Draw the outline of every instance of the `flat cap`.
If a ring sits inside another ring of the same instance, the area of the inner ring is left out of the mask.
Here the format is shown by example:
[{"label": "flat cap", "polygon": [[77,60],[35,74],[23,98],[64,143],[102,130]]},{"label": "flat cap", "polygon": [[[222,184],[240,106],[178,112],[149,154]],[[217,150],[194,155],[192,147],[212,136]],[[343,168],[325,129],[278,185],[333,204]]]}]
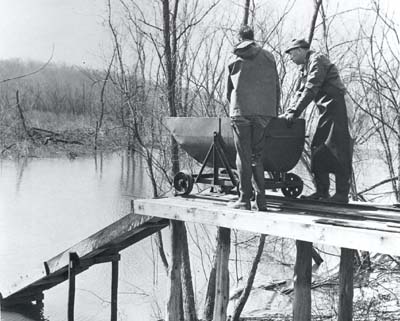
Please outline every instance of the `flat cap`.
[{"label": "flat cap", "polygon": [[289,51],[290,51],[297,48],[304,48],[309,49],[310,47],[309,43],[304,39],[293,39],[290,44],[289,46],[285,51],[285,53],[289,53]]}]

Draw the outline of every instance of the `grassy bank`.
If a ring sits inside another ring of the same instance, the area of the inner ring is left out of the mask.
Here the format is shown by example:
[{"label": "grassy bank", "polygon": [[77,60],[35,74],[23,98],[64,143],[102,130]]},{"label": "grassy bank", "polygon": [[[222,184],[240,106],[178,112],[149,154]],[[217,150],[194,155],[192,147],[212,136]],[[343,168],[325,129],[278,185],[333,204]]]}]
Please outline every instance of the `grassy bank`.
[{"label": "grassy bank", "polygon": [[[25,112],[22,119],[20,115],[15,110],[9,112],[0,119],[0,158],[7,158],[30,157],[67,157],[72,158],[95,153],[96,122],[92,117],[84,115],[58,114],[50,112],[33,111]],[[124,147],[124,136],[121,130],[109,123],[105,123],[99,131],[97,137],[97,151],[112,151]]]}]

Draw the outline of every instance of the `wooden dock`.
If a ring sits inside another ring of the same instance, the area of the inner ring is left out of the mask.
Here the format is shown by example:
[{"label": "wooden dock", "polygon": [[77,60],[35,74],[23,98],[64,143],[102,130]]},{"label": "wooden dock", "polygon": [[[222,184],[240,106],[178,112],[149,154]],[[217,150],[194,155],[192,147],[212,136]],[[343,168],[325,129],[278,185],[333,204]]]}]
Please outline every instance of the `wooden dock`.
[{"label": "wooden dock", "polygon": [[[226,230],[225,253],[221,247],[220,271],[225,271],[216,277],[223,282],[229,282],[225,276],[229,255],[229,229],[237,229],[262,234],[267,234],[296,240],[297,254],[295,269],[296,281],[293,313],[296,321],[311,320],[311,255],[312,243],[326,244],[342,248],[339,310],[340,320],[351,320],[353,249],[356,249],[400,256],[400,209],[395,206],[384,206],[368,204],[352,204],[344,205],[285,198],[271,195],[267,197],[268,212],[247,211],[231,209],[226,206],[233,196],[214,193],[203,193],[198,195],[152,199],[141,199],[134,202],[131,213],[82,241],[43,263],[42,270],[28,278],[20,280],[7,290],[2,289],[2,308],[21,303],[42,302],[44,291],[60,283],[69,280],[68,320],[73,320],[74,310],[75,276],[95,264],[108,262],[112,262],[112,289],[111,320],[117,320],[118,264],[121,250],[143,239],[169,225],[170,220],[175,220],[217,226],[221,231]],[[222,321],[226,317],[221,313],[214,317],[214,321]],[[222,304],[218,309],[226,309],[226,299],[218,301]]]},{"label": "wooden dock", "polygon": [[139,200],[135,202],[134,209],[135,213],[146,215],[153,213],[160,217],[170,219],[218,226],[218,241],[216,253],[216,269],[215,300],[212,319],[216,321],[226,321],[229,292],[229,273],[230,229],[243,230],[256,233],[273,235],[296,240],[296,259],[294,270],[293,320],[300,321],[311,321],[311,305],[312,258],[316,261],[321,260],[320,256],[315,259],[313,248],[313,243],[325,244],[341,248],[339,275],[338,312],[338,321],[351,321],[353,317],[353,307],[354,249],[377,252],[385,254],[400,255],[400,209],[394,206],[381,206],[368,204],[352,204],[348,205],[309,201],[272,196],[267,198],[268,212],[237,210],[230,209],[226,206],[229,200],[223,196],[219,197],[215,195],[200,195],[183,198],[168,198],[153,200]]},{"label": "wooden dock", "polygon": [[266,234],[310,242],[317,243],[394,255],[400,256],[400,209],[393,206],[379,206],[356,204],[344,205],[313,202],[302,200],[292,200],[282,197],[268,196],[267,200],[268,212],[263,212],[239,210],[232,210],[226,206],[230,199],[223,196],[197,195],[199,196],[136,200],[134,204],[134,212],[143,215],[156,215],[163,218],[217,226],[233,229],[243,230],[256,233]]}]

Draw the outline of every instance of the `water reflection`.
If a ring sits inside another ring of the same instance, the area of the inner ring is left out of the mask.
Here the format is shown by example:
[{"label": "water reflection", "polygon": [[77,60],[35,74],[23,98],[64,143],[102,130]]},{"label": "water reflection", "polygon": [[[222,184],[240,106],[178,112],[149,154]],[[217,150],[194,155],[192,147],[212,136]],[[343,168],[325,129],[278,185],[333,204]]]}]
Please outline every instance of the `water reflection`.
[{"label": "water reflection", "polygon": [[[0,160],[0,261],[13,262],[9,264],[0,264],[0,292],[4,293],[10,283],[19,279],[19,276],[29,274],[33,268],[117,220],[129,212],[131,199],[151,196],[151,187],[141,158],[136,154],[120,152],[111,155],[99,154],[86,158],[78,157],[74,159],[21,159],[17,161]],[[90,320],[109,320],[110,307],[93,298],[101,297],[108,299],[110,291],[110,266],[104,263],[80,274],[77,283],[76,312],[75,317],[76,321]],[[68,290],[66,284],[61,284],[45,292],[44,306],[19,306],[1,312],[1,321],[25,321],[40,320],[53,321],[66,319],[67,294]],[[148,290],[152,293],[153,262],[150,262],[147,254],[152,245],[148,239],[124,252],[121,261],[121,292],[128,292],[127,284],[143,287],[149,286]],[[126,316],[120,320],[132,320],[138,315],[144,316],[141,320],[150,320],[151,308],[150,298],[138,298],[134,295],[127,300],[121,295],[118,314]],[[141,302],[133,306],[132,302]],[[88,295],[89,291],[94,295]]]},{"label": "water reflection", "polygon": [[103,164],[104,154],[101,152],[94,154],[95,170],[98,174],[99,173],[101,179],[103,172]]},{"label": "water reflection", "polygon": [[22,182],[25,169],[27,167],[28,163],[28,158],[19,158],[17,161],[16,165],[17,167],[17,175],[16,186],[16,190],[17,194],[20,190],[20,187]]},{"label": "water reflection", "polygon": [[122,195],[129,197],[136,198],[140,198],[146,196],[150,196],[150,190],[151,192],[149,181],[147,174],[144,159],[134,152],[128,152],[121,155],[121,167],[120,186]]}]

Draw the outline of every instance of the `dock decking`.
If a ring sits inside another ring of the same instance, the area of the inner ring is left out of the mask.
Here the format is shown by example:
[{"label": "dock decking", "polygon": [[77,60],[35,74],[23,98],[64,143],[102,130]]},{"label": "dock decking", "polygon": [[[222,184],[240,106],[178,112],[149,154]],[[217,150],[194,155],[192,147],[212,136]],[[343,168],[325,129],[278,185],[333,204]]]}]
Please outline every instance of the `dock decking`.
[{"label": "dock decking", "polygon": [[286,198],[273,196],[267,197],[268,212],[234,210],[226,207],[229,198],[203,195],[196,196],[154,199],[143,199],[134,201],[134,213],[144,215],[155,215],[164,218],[211,225],[271,235],[346,248],[356,249],[394,255],[400,255],[400,209],[395,207],[387,206],[357,205],[355,204],[345,205],[312,202],[303,200],[291,200]]}]

